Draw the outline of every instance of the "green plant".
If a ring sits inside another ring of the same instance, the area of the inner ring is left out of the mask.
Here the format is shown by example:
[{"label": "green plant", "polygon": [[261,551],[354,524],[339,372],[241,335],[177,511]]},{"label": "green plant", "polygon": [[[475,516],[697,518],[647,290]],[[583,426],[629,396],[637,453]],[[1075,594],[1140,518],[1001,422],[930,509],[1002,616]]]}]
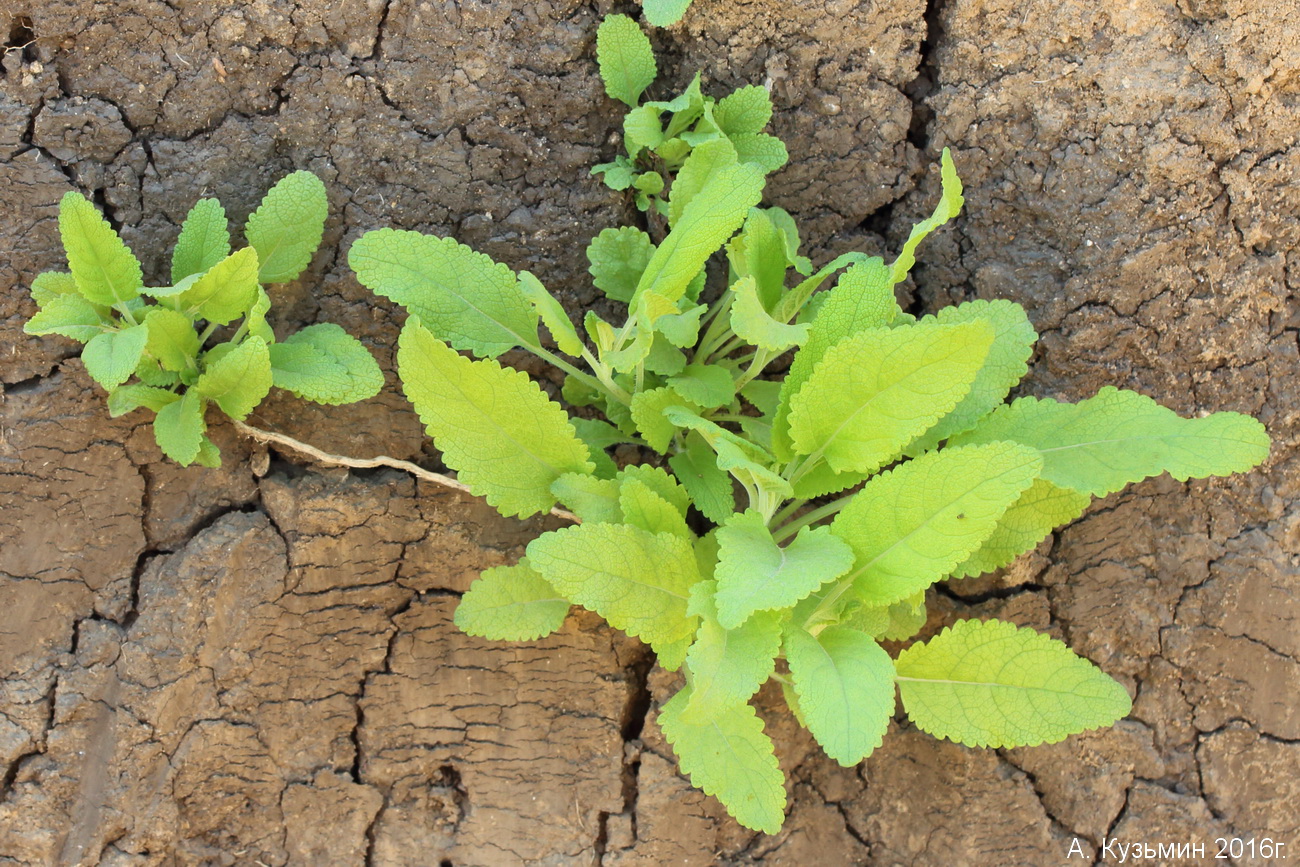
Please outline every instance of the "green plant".
[{"label": "green plant", "polygon": [[[232,253],[225,211],[217,199],[199,199],[186,217],[171,259],[171,286],[145,287],[139,261],[95,207],[79,193],[69,191],[60,202],[59,227],[70,271],[41,273],[33,282],[31,292],[40,309],[24,327],[28,335],[60,334],[86,344],[81,357],[90,376],[108,391],[109,412],[115,417],[143,407],[156,413],[152,427],[160,450],[182,465],[220,466],[220,453],[206,434],[205,410],[211,402],[234,420],[243,420],[275,386],[320,403],[340,405],[374,396],[383,384],[382,374],[368,350],[336,325],[324,323],[309,326],[278,342],[266,319],[272,302],[262,285],[293,281],[309,263],[321,240],[328,206],[323,185],[315,175],[299,170],[274,185],[244,226],[249,246]],[[212,337],[225,338],[210,346]]]},{"label": "green plant", "polygon": [[643,11],[648,22],[657,27],[668,27],[680,21],[691,4],[691,0],[642,0]]},{"label": "green plant", "polygon": [[[925,590],[940,580],[977,575],[1003,566],[1082,513],[1090,500],[1164,471],[1181,480],[1244,471],[1266,458],[1270,441],[1258,421],[1232,412],[1185,420],[1141,394],[1109,388],[1075,405],[1031,398],[1003,402],[1025,373],[1036,335],[1021,307],[1007,301],[972,301],[917,319],[899,308],[893,288],[907,277],[921,239],[960,212],[963,191],[949,152],[942,156],[942,197],[932,217],[914,228],[895,261],[848,253],[813,273],[788,213],[758,207],[768,166],[722,132],[690,141],[651,197],[670,229],[659,244],[638,228],[606,229],[587,249],[594,284],[629,312],[617,326],[588,312],[582,334],[540,282],[449,239],[390,229],[368,232],[353,245],[348,259],[362,283],[409,311],[397,352],[399,375],[428,432],[462,482],[505,515],[532,516],[563,502],[581,522],[536,538],[519,564],[485,570],[455,612],[461,629],[491,639],[532,640],[556,630],[576,603],[649,644],[667,670],[683,669],[686,684],[660,711],[659,722],[691,780],[750,828],[774,833],[784,820],[785,791],[772,744],[749,700],[769,678],[779,682],[791,709],[833,759],[853,766],[878,747],[895,709],[895,689],[918,728],[969,745],[997,747],[1046,743],[1114,722],[1131,709],[1127,690],[1060,642],[1005,622],[965,620],[891,658],[880,642],[910,640],[925,622]],[[617,63],[601,58],[607,89],[632,106],[629,118],[668,110],[635,106],[641,88],[653,75],[653,57],[615,17],[624,48]],[[517,346],[564,370],[563,398],[605,418],[572,417],[527,376],[493,360]],[[729,269],[707,304],[705,262],[724,247]],[[619,443],[638,446],[648,462],[618,467],[606,450]],[[796,350],[785,374],[763,377],[791,349]],[[700,121],[710,116],[708,99],[694,95]],[[538,324],[547,328],[558,350],[544,346]]]}]

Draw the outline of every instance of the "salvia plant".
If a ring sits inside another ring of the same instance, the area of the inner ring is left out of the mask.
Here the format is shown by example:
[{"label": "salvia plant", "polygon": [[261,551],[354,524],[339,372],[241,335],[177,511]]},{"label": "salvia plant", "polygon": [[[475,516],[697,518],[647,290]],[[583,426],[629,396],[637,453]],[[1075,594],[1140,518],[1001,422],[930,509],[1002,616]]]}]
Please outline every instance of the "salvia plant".
[{"label": "salvia plant", "polygon": [[324,186],[314,174],[300,170],[285,177],[270,190],[243,227],[248,246],[232,253],[226,212],[216,198],[199,199],[185,219],[171,258],[171,285],[144,287],[140,261],[89,201],[76,191],[64,195],[57,220],[70,272],[45,272],[35,279],[30,290],[39,310],[24,327],[29,335],[59,334],[86,344],[81,356],[88,374],[107,391],[110,414],[115,417],[143,407],[154,413],[153,429],[160,451],[181,465],[220,466],[220,452],[207,435],[205,412],[210,403],[235,420],[244,420],[275,386],[318,403],[338,405],[370,398],[383,386],[382,373],[366,348],[334,323],[310,325],[278,342],[266,319],[272,302],[263,285],[292,281],[306,268],[321,241],[328,207]]},{"label": "salvia plant", "polygon": [[[644,202],[666,230],[660,240],[635,227],[604,230],[587,247],[593,284],[628,311],[620,323],[587,313],[580,329],[534,274],[515,271],[451,239],[386,228],[359,237],[347,257],[362,284],[407,309],[396,358],[403,386],[448,467],[503,515],[526,517],[566,506],[578,523],[536,537],[519,563],[485,570],[462,598],[454,619],[465,632],[491,639],[531,641],[558,630],[575,604],[650,645],[664,669],[682,671],[684,684],[659,711],[658,721],[689,779],[749,828],[774,833],[783,823],[787,795],[772,743],[750,700],[769,679],[778,683],[791,710],[832,759],[851,767],[879,747],[900,698],[907,717],[926,733],[978,747],[1034,746],[1115,722],[1131,709],[1128,691],[1063,643],[1010,623],[969,618],[890,656],[925,624],[927,587],[1001,568],[1082,513],[1091,500],[1166,471],[1179,480],[1243,472],[1266,458],[1270,440],[1257,420],[1227,411],[1189,420],[1135,392],[1109,388],[1076,404],[1026,397],[1004,402],[1026,370],[1036,335],[1022,308],[1006,300],[967,302],[918,319],[899,308],[893,289],[909,274],[919,242],[961,210],[962,189],[950,154],[942,152],[942,196],[932,216],[915,227],[892,262],[852,252],[814,270],[790,214],[760,204],[771,150],[746,148],[772,115],[766,91],[749,87],[715,103],[690,87],[688,105],[637,103],[656,73],[649,42],[617,15],[600,30],[600,68],[609,94],[663,127],[628,150],[628,171],[659,174]],[[235,415],[250,401],[229,408],[203,379],[240,349],[210,350],[186,380],[183,360],[144,342],[106,383],[117,389],[148,351],[180,384],[152,385],[165,412],[182,384]],[[565,372],[562,396],[574,415],[525,374],[496,360],[515,348],[535,354]],[[75,337],[110,333],[106,307],[136,314],[132,298],[81,290],[97,318]],[[159,293],[160,310],[221,323],[185,297],[186,290]],[[180,267],[177,284],[228,260],[223,252]],[[269,336],[263,331],[257,357],[270,357],[270,382],[282,383]],[[608,450],[630,444],[644,459],[620,467]],[[722,251],[726,277],[710,287],[705,264]],[[255,214],[248,235],[264,267],[276,254],[260,245]],[[138,267],[113,284],[138,288]],[[234,306],[256,322],[256,301]],[[85,278],[69,246],[76,286]],[[337,353],[317,355],[355,372]]]}]

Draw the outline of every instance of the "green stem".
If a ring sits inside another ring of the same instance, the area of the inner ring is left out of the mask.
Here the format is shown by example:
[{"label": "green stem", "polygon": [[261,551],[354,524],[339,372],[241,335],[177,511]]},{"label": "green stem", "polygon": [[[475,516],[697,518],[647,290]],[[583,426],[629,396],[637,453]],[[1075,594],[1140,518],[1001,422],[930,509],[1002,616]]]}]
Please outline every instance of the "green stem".
[{"label": "green stem", "polygon": [[805,514],[796,520],[782,526],[773,533],[773,537],[778,543],[790,537],[803,528],[832,515],[836,514],[848,505],[856,494],[850,494],[815,509]]},{"label": "green stem", "polygon": [[705,364],[716,346],[725,341],[730,333],[729,311],[735,295],[728,289],[718,301],[718,310],[692,357],[692,361],[699,361]]},{"label": "green stem", "polygon": [[215,331],[219,327],[217,323],[209,323],[199,337],[199,344],[201,349],[205,345],[207,341]]},{"label": "green stem", "polygon": [[794,499],[776,513],[771,521],[772,525],[779,526],[790,518],[801,508],[807,503],[807,499]]},{"label": "green stem", "polygon": [[625,405],[630,406],[632,396],[606,376],[599,378],[594,377],[584,372],[569,362],[540,346],[526,346],[524,348],[547,361],[587,385],[614,398]]},{"label": "green stem", "polygon": [[129,308],[127,308],[125,302],[120,302],[113,305],[113,308],[122,315],[131,326],[135,326],[139,324],[133,315]]}]

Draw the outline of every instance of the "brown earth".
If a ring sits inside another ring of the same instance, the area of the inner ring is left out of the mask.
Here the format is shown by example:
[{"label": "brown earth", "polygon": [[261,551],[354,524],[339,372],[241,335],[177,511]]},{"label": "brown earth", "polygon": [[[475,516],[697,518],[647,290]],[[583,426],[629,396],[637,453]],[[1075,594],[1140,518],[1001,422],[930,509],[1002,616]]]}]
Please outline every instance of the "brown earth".
[{"label": "brown earth", "polygon": [[[449,623],[456,596],[483,567],[512,560],[545,524],[505,521],[477,502],[388,471],[347,474],[256,448],[218,427],[226,468],[181,470],[163,461],[139,416],[110,420],[70,341],[22,336],[31,277],[62,264],[53,215],[64,190],[83,189],[105,208],[157,280],[182,216],[199,194],[217,194],[239,220],[278,175],[305,167],[326,179],[332,204],[325,244],[305,280],[275,290],[280,328],[329,319],[364,337],[388,369],[399,317],[354,282],[341,255],[362,231],[385,224],[455,235],[509,265],[538,273],[576,310],[595,302],[581,250],[597,230],[633,214],[586,171],[615,152],[619,107],[599,92],[592,41],[600,15],[633,6],[568,0],[257,0],[239,7],[202,0],[5,0],[0,6],[0,346],[0,609],[0,864],[497,865],[523,864],[1034,865],[1119,861],[1101,843],[1201,843],[1214,864],[1215,836],[1272,837],[1300,858],[1300,475],[1296,447],[1300,406],[1300,23],[1290,3],[1249,0],[930,0],[698,0],[681,26],[654,34],[677,86],[699,67],[717,90],[769,79],[794,164],[772,180],[769,198],[798,215],[819,260],[846,248],[891,249],[934,199],[936,153],[950,145],[967,184],[967,212],[926,247],[906,300],[918,312],[974,296],[1022,302],[1043,337],[1025,392],[1077,400],[1107,383],[1145,391],[1187,415],[1224,408],[1258,415],[1276,441],[1271,461],[1247,477],[1184,484],[1158,478],[1106,499],[1007,573],[933,591],[931,629],[956,616],[993,613],[1057,634],[1130,687],[1136,709],[1116,728],[1036,749],[979,752],[929,739],[902,722],[861,768],[829,762],[766,693],[760,699],[790,778],[791,816],[777,837],[748,834],[680,778],[653,718],[673,682],[640,647],[584,615],[547,640],[515,646],[468,639]],[[424,448],[418,424],[392,383],[381,397],[340,410],[275,399],[254,420],[338,452],[418,457]],[[1075,838],[1087,859],[1066,859]]]}]

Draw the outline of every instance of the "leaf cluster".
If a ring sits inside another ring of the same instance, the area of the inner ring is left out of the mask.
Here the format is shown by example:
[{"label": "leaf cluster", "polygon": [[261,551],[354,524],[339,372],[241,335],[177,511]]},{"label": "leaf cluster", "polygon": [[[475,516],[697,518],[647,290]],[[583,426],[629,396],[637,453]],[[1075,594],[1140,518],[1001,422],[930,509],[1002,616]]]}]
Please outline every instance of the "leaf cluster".
[{"label": "leaf cluster", "polygon": [[272,301],[263,285],[292,281],[306,268],[321,241],[327,210],[325,187],[314,174],[298,170],[276,183],[244,224],[248,246],[232,252],[226,212],[216,198],[199,199],[186,217],[171,258],[170,286],[145,287],[139,260],[89,200],[76,191],[65,194],[59,206],[59,228],[70,271],[41,273],[30,289],[39,310],[25,325],[26,334],[66,336],[86,345],[81,355],[89,376],[107,390],[110,413],[115,417],[142,408],[154,412],[154,437],[164,454],[182,465],[220,466],[220,452],[207,435],[205,412],[211,403],[233,419],[243,420],[275,386],[316,402],[336,405],[370,398],[382,387],[382,374],[368,350],[336,324],[313,324],[278,342],[267,320]]},{"label": "leaf cluster", "polygon": [[[1008,623],[963,621],[892,656],[881,643],[907,641],[925,624],[925,592],[937,581],[976,575],[1004,566],[1081,513],[1092,499],[1164,471],[1179,479],[1243,472],[1266,458],[1270,441],[1258,421],[1232,412],[1185,419],[1140,394],[1109,388],[1077,404],[1030,398],[1004,403],[1026,369],[1037,336],[1022,308],[1007,301],[972,301],[917,319],[898,308],[893,288],[908,276],[920,241],[960,212],[963,192],[950,153],[942,152],[942,196],[932,216],[916,226],[893,262],[853,252],[814,270],[789,213],[759,205],[769,165],[736,145],[738,135],[756,135],[771,113],[765,92],[748,88],[714,104],[693,86],[673,103],[637,103],[655,73],[647,42],[630,20],[614,15],[600,28],[600,66],[610,94],[627,102],[627,162],[601,168],[607,180],[649,154],[671,176],[644,193],[668,225],[660,241],[634,226],[603,230],[586,250],[595,287],[628,310],[621,323],[588,312],[579,327],[542,283],[451,240],[385,228],[365,234],[348,255],[361,282],[409,311],[398,354],[399,376],[448,467],[503,514],[528,517],[562,503],[581,524],[540,535],[518,564],[486,571],[461,600],[455,622],[468,633],[495,639],[532,640],[560,628],[571,605],[583,606],[652,646],[664,668],[683,670],[686,684],[660,711],[659,722],[692,780],[748,827],[774,833],[783,822],[786,795],[772,744],[749,700],[767,680],[779,681],[792,711],[832,758],[849,766],[880,745],[901,694],[902,708],[919,729],[966,744],[998,747],[1047,743],[1116,721],[1131,709],[1128,691],[1060,642]],[[562,395],[575,417],[527,376],[494,360],[517,347],[565,371]],[[636,445],[649,460],[620,467],[608,450]],[[726,259],[725,280],[711,286],[704,266],[717,253]],[[794,351],[784,376],[768,371]]]}]

